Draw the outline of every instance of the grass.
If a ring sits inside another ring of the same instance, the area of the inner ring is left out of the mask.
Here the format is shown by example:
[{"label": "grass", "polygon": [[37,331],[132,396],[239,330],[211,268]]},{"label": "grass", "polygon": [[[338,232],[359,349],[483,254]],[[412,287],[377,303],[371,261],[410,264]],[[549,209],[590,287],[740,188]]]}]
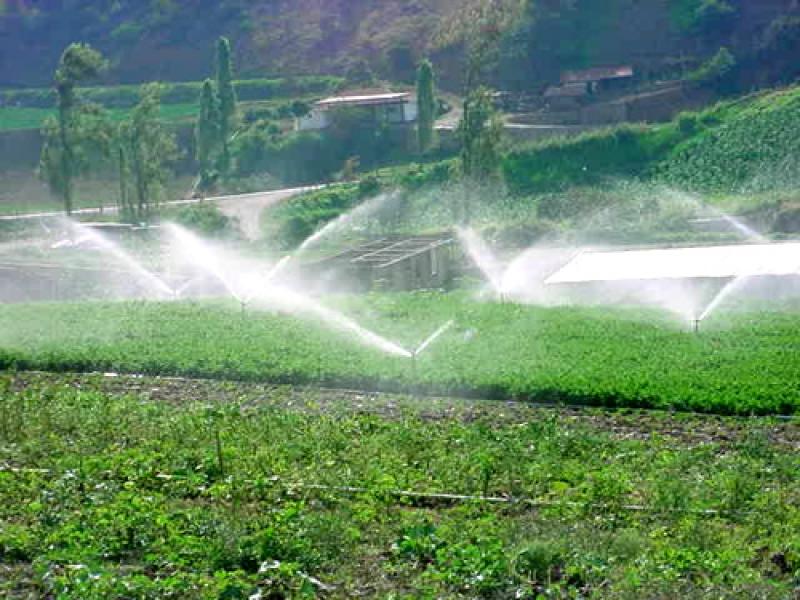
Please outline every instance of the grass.
[{"label": "grass", "polygon": [[417,362],[415,373],[409,360],[386,356],[322,325],[285,316],[255,312],[242,317],[237,308],[223,304],[87,303],[0,305],[0,366],[61,371],[109,371],[296,383],[321,382],[325,385],[363,388],[408,389],[412,386],[443,394],[475,394],[487,397],[611,406],[652,407],[734,414],[794,413],[800,410],[800,370],[796,313],[745,313],[725,316],[705,322],[702,335],[695,335],[656,313],[630,310],[563,308],[554,309],[477,303],[461,295],[415,294],[343,300],[343,309],[377,332],[411,349],[447,319],[455,319],[457,326]]},{"label": "grass", "polygon": [[[693,447],[654,432],[638,440],[615,437],[584,422],[564,420],[533,411],[504,416],[502,408],[466,422],[453,412],[431,419],[416,405],[395,397],[396,418],[357,413],[348,400],[330,403],[324,393],[307,392],[300,403],[310,407],[325,401],[325,410],[297,410],[297,398],[281,388],[258,396],[259,400],[226,404],[157,401],[144,394],[105,394],[98,380],[33,382],[0,375],[0,591],[6,598],[47,597],[88,600],[122,597],[149,598],[348,597],[403,598],[653,598],[790,597],[800,571],[800,514],[796,474],[800,461],[793,450],[767,441],[772,424],[753,420],[732,437],[722,427],[719,441]],[[437,493],[519,499],[520,503],[445,500],[425,495]]]}]

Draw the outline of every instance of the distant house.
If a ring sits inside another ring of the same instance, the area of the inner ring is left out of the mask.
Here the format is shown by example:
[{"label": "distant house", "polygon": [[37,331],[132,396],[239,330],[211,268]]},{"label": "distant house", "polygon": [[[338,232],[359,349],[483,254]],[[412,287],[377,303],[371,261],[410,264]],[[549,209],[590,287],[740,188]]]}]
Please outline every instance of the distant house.
[{"label": "distant house", "polygon": [[548,106],[553,110],[575,110],[592,100],[594,96],[607,92],[624,89],[633,82],[634,74],[633,68],[629,66],[622,66],[618,67],[601,67],[589,69],[563,72],[560,79],[560,84],[548,87],[543,95]]},{"label": "distant house", "polygon": [[583,70],[565,71],[561,76],[561,86],[564,87],[578,85],[585,85],[590,93],[595,93],[624,88],[631,84],[634,78],[634,70],[632,66],[619,66],[615,67],[599,67]]},{"label": "distant house", "polygon": [[556,86],[550,86],[545,90],[544,97],[548,106],[554,110],[571,110],[578,109],[591,94],[590,86],[586,83],[577,82]]},{"label": "distant house", "polygon": [[374,117],[376,123],[403,124],[416,122],[418,114],[418,105],[416,99],[409,93],[387,93],[367,93],[339,96],[327,98],[315,103],[308,115],[297,119],[295,128],[299,131],[318,130],[325,129],[331,125],[337,110],[352,108],[358,108],[370,111]]}]

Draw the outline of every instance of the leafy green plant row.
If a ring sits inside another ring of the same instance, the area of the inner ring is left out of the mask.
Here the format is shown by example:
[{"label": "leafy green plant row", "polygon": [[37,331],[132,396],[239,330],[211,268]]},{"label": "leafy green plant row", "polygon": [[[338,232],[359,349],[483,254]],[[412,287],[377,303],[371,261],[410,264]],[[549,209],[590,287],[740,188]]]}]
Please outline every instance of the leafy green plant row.
[{"label": "leafy green plant row", "polygon": [[[243,80],[235,82],[238,98],[243,101],[265,100],[282,97],[294,97],[315,94],[325,94],[332,91],[342,82],[341,78],[330,76],[303,76],[294,78],[259,79]],[[82,88],[79,92],[84,99],[111,108],[129,108],[134,106],[140,101],[140,87],[136,85],[121,85],[117,86]],[[0,105],[4,105],[25,108],[54,108],[56,98],[53,89],[21,89],[0,92]],[[178,104],[195,103],[199,100],[202,84],[199,82],[163,83],[161,101],[165,104]]]},{"label": "leafy green plant row", "polygon": [[[398,597],[538,598],[543,597],[790,597],[800,570],[800,509],[796,503],[798,454],[768,442],[769,423],[750,423],[732,442],[684,446],[666,438],[617,439],[592,427],[531,412],[509,420],[425,419],[424,409],[399,402],[404,414],[395,420],[354,413],[345,401],[322,411],[288,409],[296,401],[281,390],[259,395],[259,401],[226,405],[176,404],[131,395],[109,396],[94,390],[94,385],[27,384],[22,392],[11,391],[16,380],[0,376],[0,567],[0,596],[97,600],[116,597],[196,599]],[[477,502],[426,506],[398,500],[392,489],[534,499],[551,507],[539,510]],[[318,394],[307,396],[309,406],[326,399]],[[365,490],[354,495],[341,490],[348,486]]]},{"label": "leafy green plant row", "polygon": [[237,307],[204,303],[98,303],[9,305],[0,307],[0,365],[10,368],[68,371],[111,371],[387,389],[417,389],[434,393],[612,406],[669,408],[730,414],[780,414],[800,411],[800,360],[797,313],[762,313],[724,314],[706,323],[700,336],[656,313],[625,310],[562,308],[555,309],[476,303],[459,295],[422,294],[405,296],[380,295],[346,301],[342,308],[374,331],[412,350],[443,322],[454,318],[458,326],[412,365],[408,359],[390,357],[320,323],[255,311],[242,317]]}]

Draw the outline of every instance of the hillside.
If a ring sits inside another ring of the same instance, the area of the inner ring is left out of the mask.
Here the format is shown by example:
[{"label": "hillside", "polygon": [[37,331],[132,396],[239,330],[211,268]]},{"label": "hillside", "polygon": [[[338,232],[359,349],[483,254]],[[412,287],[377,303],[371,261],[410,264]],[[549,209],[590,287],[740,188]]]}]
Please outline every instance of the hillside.
[{"label": "hillside", "polygon": [[[455,0],[263,0],[252,2],[241,0],[147,0],[97,0],[90,3],[65,0],[7,0],[0,3],[0,84],[14,86],[47,84],[63,46],[76,40],[87,41],[101,49],[114,63],[111,80],[133,82],[155,79],[168,80],[200,79],[206,75],[212,58],[210,40],[222,34],[232,37],[242,75],[331,71],[345,71],[348,65],[365,56],[374,57],[373,65],[398,72],[412,68],[442,19],[461,3]],[[28,49],[24,56],[13,50],[21,47]]]},{"label": "hillside", "polygon": [[[434,55],[445,87],[459,88],[462,52],[457,41],[449,47],[440,47],[441,33],[452,30],[454,21],[464,14],[465,0],[135,0],[95,0],[90,3],[71,0],[0,0],[0,85],[10,87],[47,85],[62,48],[75,40],[92,42],[113,60],[108,82],[137,82],[149,80],[197,80],[208,74],[212,38],[224,33],[233,40],[242,77],[313,73],[343,74],[364,61],[378,75],[391,80],[408,80],[420,55]],[[800,42],[800,8],[795,0],[526,0],[521,14],[504,36],[494,83],[501,88],[532,89],[556,78],[561,69],[631,62],[645,78],[682,75],[724,46],[731,48],[742,68],[741,83],[744,87],[791,80],[798,75],[796,58]]]},{"label": "hillside", "polygon": [[504,165],[506,179],[517,193],[538,193],[562,190],[575,185],[600,185],[612,179],[633,178],[652,179],[679,187],[707,193],[750,193],[792,187],[797,183],[798,138],[796,134],[800,121],[800,85],[784,89],[758,93],[718,104],[698,113],[684,113],[673,122],[652,126],[623,126],[571,139],[558,139],[510,151]]}]

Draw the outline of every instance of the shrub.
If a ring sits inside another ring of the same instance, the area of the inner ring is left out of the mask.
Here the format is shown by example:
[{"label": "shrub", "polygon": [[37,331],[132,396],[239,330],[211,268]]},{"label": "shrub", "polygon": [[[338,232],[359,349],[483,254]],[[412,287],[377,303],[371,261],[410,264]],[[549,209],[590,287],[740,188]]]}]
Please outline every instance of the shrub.
[{"label": "shrub", "polygon": [[709,34],[714,32],[727,23],[737,13],[737,9],[729,2],[725,0],[672,0],[671,12],[673,24],[681,33],[688,34],[704,33]]},{"label": "shrub", "polygon": [[727,88],[731,81],[731,75],[734,74],[737,64],[736,57],[726,48],[722,46],[714,56],[689,75],[689,80],[701,85],[709,86],[719,91],[729,91]]},{"label": "shrub", "polygon": [[527,581],[543,583],[559,579],[560,572],[564,564],[564,560],[562,550],[559,545],[551,542],[540,541],[530,544],[518,553],[513,563],[514,572],[518,576]]},{"label": "shrub", "polygon": [[800,233],[800,203],[786,205],[780,209],[776,218],[773,230],[778,233],[785,233],[787,234]]},{"label": "shrub", "polygon": [[237,222],[223,213],[216,204],[209,202],[201,202],[185,206],[178,211],[174,218],[175,222],[206,236],[220,237],[233,234],[237,228]]},{"label": "shrub", "polygon": [[692,113],[681,113],[678,118],[678,128],[681,133],[687,136],[693,135],[697,131],[698,125],[698,118],[696,114]]},{"label": "shrub", "polygon": [[550,140],[508,153],[503,161],[502,168],[508,188],[515,194],[527,194],[554,191],[570,186],[596,184],[609,177],[639,175],[655,160],[664,155],[675,140],[667,138],[662,140],[658,131],[642,126],[625,125],[600,132],[585,134],[576,138]]}]

